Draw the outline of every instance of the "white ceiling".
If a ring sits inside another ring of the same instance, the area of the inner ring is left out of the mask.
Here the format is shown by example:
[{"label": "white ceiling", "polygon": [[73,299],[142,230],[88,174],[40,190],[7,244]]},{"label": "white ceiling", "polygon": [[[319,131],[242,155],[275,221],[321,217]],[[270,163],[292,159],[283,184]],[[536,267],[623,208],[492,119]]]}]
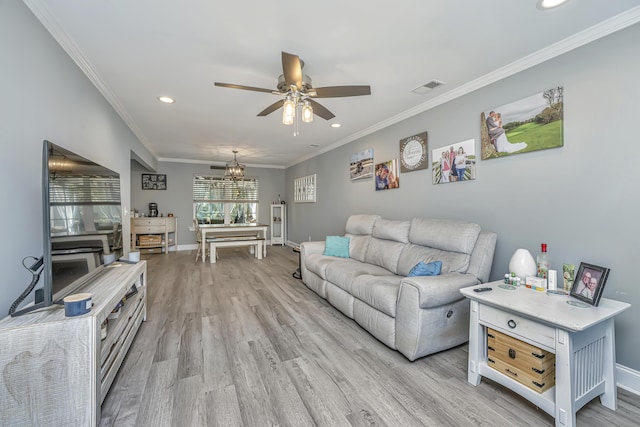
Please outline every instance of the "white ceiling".
[{"label": "white ceiling", "polygon": [[[392,2],[364,0],[325,0],[314,2],[283,0],[259,1],[171,0],[23,0],[100,90],[142,142],[159,159],[217,163],[232,160],[232,149],[239,150],[238,161],[252,165],[287,166],[362,136],[609,33],[640,21],[639,0],[571,0],[559,8],[543,11],[536,9],[536,0],[399,0]],[[264,118],[255,115],[279,98],[271,94],[215,87],[214,81],[274,89],[281,71],[281,50],[298,55],[305,61],[305,73],[312,78],[314,87],[342,85],[371,85],[371,96],[317,100],[337,116],[329,122],[317,117],[312,124],[300,123],[300,135],[294,137],[292,127],[281,124],[281,109]],[[434,79],[447,83],[422,96],[411,90]],[[156,100],[161,94],[173,97],[177,103],[168,106]],[[343,125],[338,130],[328,126],[335,121]]]}]

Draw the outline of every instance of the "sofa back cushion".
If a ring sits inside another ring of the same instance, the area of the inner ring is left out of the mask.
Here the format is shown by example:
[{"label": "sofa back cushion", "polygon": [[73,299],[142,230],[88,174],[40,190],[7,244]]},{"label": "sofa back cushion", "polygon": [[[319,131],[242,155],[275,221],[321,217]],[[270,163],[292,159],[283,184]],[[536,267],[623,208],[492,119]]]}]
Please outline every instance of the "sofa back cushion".
[{"label": "sofa back cushion", "polygon": [[477,224],[456,220],[442,219],[416,218],[411,221],[411,225],[409,233],[409,242],[416,244],[446,251],[468,254],[472,253],[481,230],[481,227]]},{"label": "sofa back cushion", "polygon": [[349,217],[345,228],[346,236],[350,237],[350,242],[349,253],[350,257],[362,262],[364,262],[366,254],[371,238],[371,236],[375,222],[381,217],[377,215],[356,214]]},{"label": "sofa back cushion", "polygon": [[397,270],[397,274],[404,276],[408,274],[415,265],[421,261],[428,263],[436,261],[442,261],[441,274],[452,272],[466,273],[470,263],[471,255],[456,252],[452,252],[409,243],[403,249],[398,262]]},{"label": "sofa back cushion", "polygon": [[356,235],[348,233],[345,235],[350,238],[349,251],[349,256],[361,262],[365,262],[366,253],[372,238],[371,235]]},{"label": "sofa back cushion", "polygon": [[381,217],[377,215],[373,215],[359,214],[357,215],[352,215],[348,218],[345,229],[346,233],[353,235],[371,235],[376,221]]},{"label": "sofa back cushion", "polygon": [[366,253],[364,262],[380,266],[396,274],[399,260],[403,249],[408,242],[408,236],[410,225],[410,221],[395,221],[379,218],[375,223],[372,233],[372,238]]}]

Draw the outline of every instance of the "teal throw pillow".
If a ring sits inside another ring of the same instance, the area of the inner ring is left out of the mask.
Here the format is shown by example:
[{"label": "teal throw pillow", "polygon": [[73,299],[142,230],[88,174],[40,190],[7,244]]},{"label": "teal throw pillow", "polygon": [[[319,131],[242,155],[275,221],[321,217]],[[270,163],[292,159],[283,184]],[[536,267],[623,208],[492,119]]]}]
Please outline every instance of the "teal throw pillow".
[{"label": "teal throw pillow", "polygon": [[437,261],[426,263],[421,261],[413,267],[407,276],[407,277],[424,276],[436,276],[440,274],[442,266],[442,261]]},{"label": "teal throw pillow", "polygon": [[325,255],[345,258],[349,258],[349,248],[350,238],[345,236],[326,236],[324,256]]}]

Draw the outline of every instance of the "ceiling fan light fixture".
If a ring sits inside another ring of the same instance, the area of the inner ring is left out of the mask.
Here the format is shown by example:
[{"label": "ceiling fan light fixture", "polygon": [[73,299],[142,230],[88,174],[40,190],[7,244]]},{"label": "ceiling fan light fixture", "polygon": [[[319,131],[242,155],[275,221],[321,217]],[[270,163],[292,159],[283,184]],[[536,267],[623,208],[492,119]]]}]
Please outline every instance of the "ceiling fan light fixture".
[{"label": "ceiling fan light fixture", "polygon": [[310,123],[313,122],[314,115],[312,106],[309,100],[305,100],[303,104],[302,111],[302,121],[306,123]]},{"label": "ceiling fan light fixture", "polygon": [[238,151],[233,149],[234,156],[234,160],[226,164],[225,174],[224,178],[235,181],[244,179],[245,165],[238,164],[237,159],[237,155]]},{"label": "ceiling fan light fixture", "polygon": [[283,107],[283,116],[282,120],[283,124],[288,125],[292,125],[294,122],[296,106],[295,102],[288,95],[284,102]]}]

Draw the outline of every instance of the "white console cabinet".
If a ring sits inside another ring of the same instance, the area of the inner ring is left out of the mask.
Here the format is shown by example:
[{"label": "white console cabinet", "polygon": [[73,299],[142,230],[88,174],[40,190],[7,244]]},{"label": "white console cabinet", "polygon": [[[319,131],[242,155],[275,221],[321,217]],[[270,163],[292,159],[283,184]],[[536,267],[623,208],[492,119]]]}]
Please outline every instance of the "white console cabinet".
[{"label": "white console cabinet", "polygon": [[[7,317],[0,321],[0,426],[25,426],[29,425],[52,426],[97,426],[100,421],[100,407],[131,344],[142,322],[146,317],[146,261],[135,264],[116,263],[104,268],[102,273],[79,291],[92,293],[93,307],[89,313],[75,317],[65,317],[63,305],[56,305],[15,318]],[[128,297],[116,320],[108,320],[107,337],[101,340],[101,325],[120,301],[135,286],[137,293]]]}]

